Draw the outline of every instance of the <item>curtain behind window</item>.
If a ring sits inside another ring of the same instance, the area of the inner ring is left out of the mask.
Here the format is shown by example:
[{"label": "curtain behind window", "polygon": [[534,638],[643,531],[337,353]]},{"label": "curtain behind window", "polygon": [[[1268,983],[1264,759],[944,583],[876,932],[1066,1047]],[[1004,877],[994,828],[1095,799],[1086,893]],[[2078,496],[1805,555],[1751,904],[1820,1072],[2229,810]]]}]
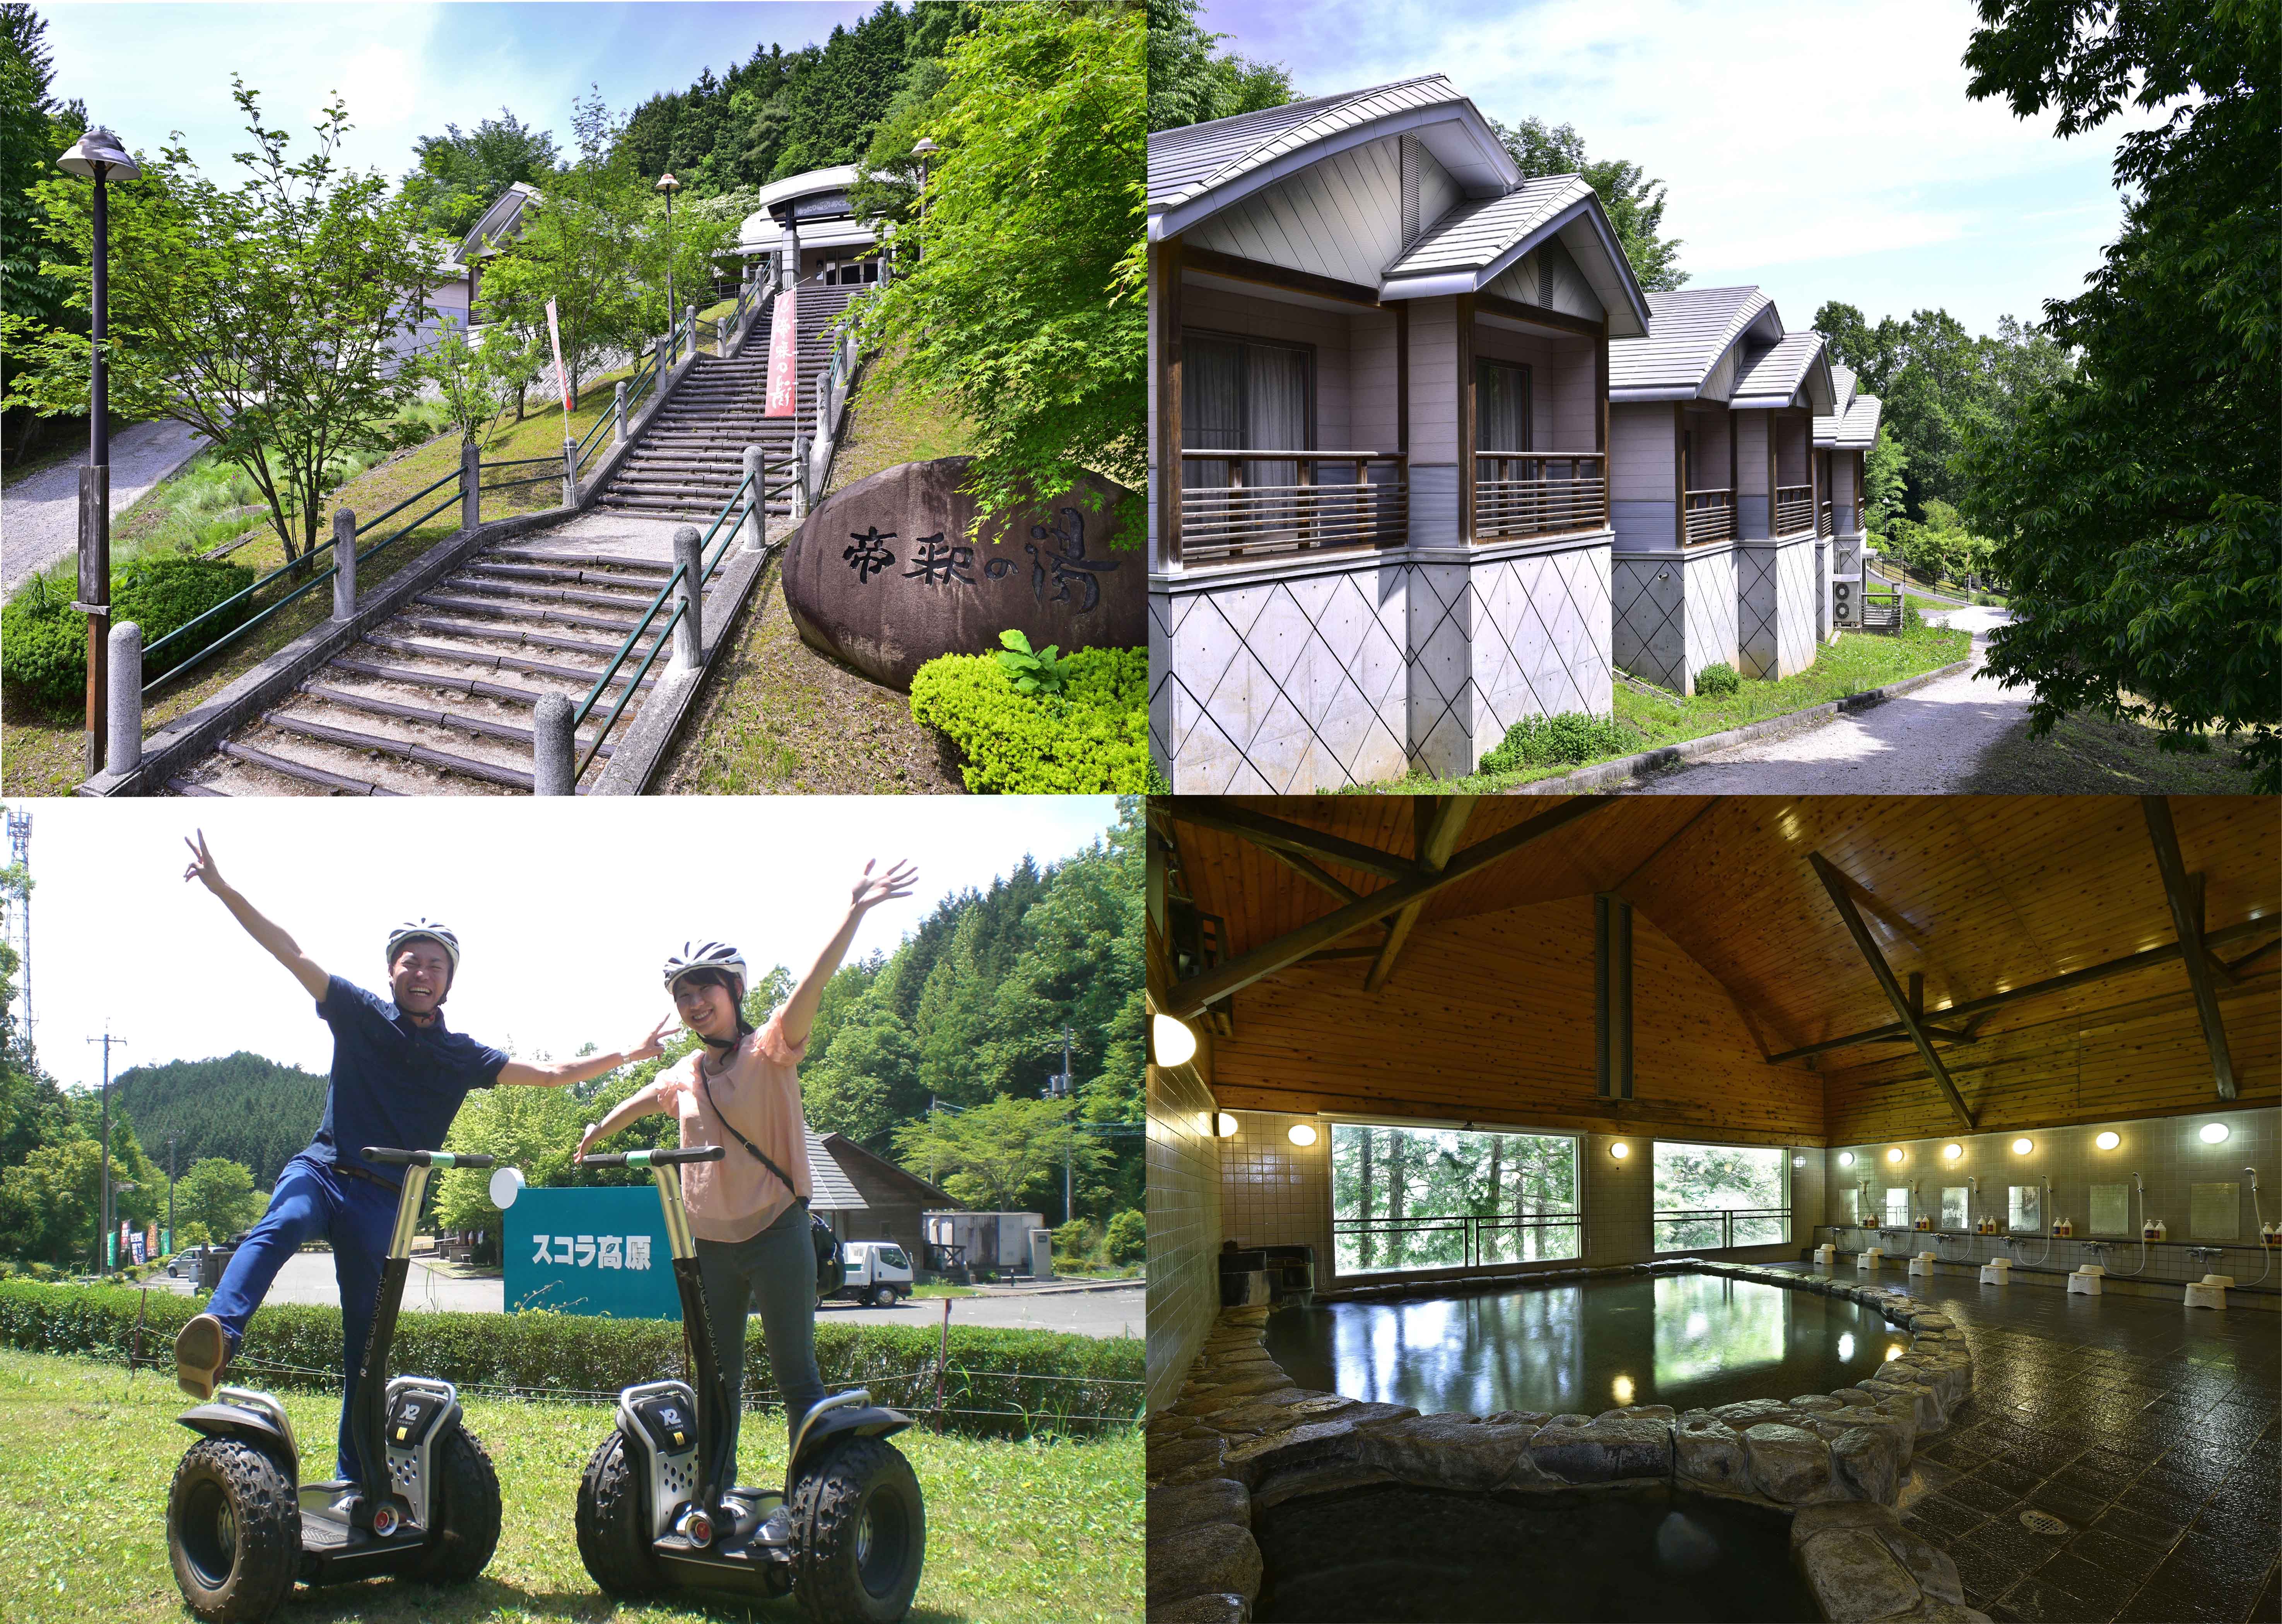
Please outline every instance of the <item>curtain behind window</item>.
[{"label": "curtain behind window", "polygon": [[[1272,345],[1246,345],[1248,398],[1247,446],[1252,449],[1304,450],[1309,447],[1308,355],[1305,352]],[[1246,483],[1262,486],[1292,486],[1299,483],[1299,465],[1295,462],[1253,462],[1246,470]]]},{"label": "curtain behind window", "polygon": [[[1526,452],[1530,446],[1530,375],[1527,367],[1478,360],[1476,386],[1477,450],[1484,452]],[[1486,478],[1526,477],[1519,464],[1493,463],[1482,470]]]},{"label": "curtain behind window", "polygon": [[[1241,448],[1246,446],[1243,417],[1246,346],[1235,340],[1187,336],[1184,340],[1182,437],[1187,449]],[[1184,459],[1182,483],[1186,487],[1224,487],[1230,483],[1230,465],[1223,461]]]}]

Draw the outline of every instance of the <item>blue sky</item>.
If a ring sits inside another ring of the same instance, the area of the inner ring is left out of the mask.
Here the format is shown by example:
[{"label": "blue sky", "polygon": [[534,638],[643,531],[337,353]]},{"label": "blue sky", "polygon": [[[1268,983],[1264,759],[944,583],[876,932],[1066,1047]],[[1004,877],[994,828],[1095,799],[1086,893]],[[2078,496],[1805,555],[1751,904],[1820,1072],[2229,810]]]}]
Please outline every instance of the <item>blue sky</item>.
[{"label": "blue sky", "polygon": [[1206,0],[1200,20],[1241,55],[1285,65],[1301,93],[1318,96],[1438,71],[1504,124],[1532,116],[1577,127],[1592,158],[1629,158],[1670,185],[1665,234],[1684,240],[1680,263],[1696,285],[1756,284],[1770,291],[1788,327],[1805,327],[1826,298],[1855,304],[1871,319],[1943,306],[1975,332],[1991,331],[2004,313],[2038,321],[2045,298],[2074,296],[2121,224],[2121,207],[2108,175],[2121,120],[2068,142],[2053,139],[2049,118],[2017,121],[2000,103],[1968,101],[1961,58],[1975,21],[1968,0],[1874,4],[1827,0]]},{"label": "blue sky", "polygon": [[314,2],[301,4],[43,4],[58,99],[84,98],[92,119],[111,125],[130,147],[154,151],[178,128],[198,166],[215,179],[236,175],[229,155],[248,145],[229,89],[234,72],[261,93],[265,120],[299,136],[291,152],[308,151],[307,131],[333,89],[342,92],[354,128],[341,150],[345,161],[399,177],[412,166],[414,139],[455,122],[466,130],[505,104],[527,124],[553,129],[563,150],[571,150],[570,103],[595,83],[614,110],[625,112],[656,92],[684,89],[708,66],[718,75],[770,41],[791,50],[824,42],[834,25],[857,23],[875,4],[352,4]]}]

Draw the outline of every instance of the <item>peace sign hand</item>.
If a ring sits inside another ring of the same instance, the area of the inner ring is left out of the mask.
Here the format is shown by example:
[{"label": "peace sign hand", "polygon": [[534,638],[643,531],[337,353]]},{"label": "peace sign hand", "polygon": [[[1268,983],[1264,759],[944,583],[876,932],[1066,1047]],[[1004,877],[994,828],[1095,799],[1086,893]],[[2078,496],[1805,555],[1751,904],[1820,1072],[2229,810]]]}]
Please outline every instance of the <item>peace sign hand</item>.
[{"label": "peace sign hand", "polygon": [[192,860],[186,868],[183,877],[186,882],[194,878],[205,885],[209,891],[219,894],[225,887],[217,865],[207,848],[201,830],[197,832],[195,839],[185,838],[185,844],[191,853]]}]

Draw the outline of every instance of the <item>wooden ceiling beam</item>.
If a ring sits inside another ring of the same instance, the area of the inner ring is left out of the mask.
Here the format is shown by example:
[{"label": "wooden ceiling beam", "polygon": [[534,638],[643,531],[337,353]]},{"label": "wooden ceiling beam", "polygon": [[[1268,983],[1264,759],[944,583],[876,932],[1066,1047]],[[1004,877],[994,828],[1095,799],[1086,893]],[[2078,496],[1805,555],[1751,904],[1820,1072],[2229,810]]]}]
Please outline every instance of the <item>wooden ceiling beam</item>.
[{"label": "wooden ceiling beam", "polygon": [[[1457,853],[1440,874],[1428,874],[1405,863],[1409,876],[1168,990],[1167,1010],[1181,1017],[1192,1017],[1212,1004],[1268,975],[1295,963],[1346,936],[1511,855],[1538,839],[1611,805],[1614,796],[1578,797]],[[1178,815],[1193,822],[1203,822],[1197,813],[1222,816],[1230,809],[1184,801]]]},{"label": "wooden ceiling beam", "polygon": [[1269,849],[1285,849],[1397,880],[1413,878],[1419,871],[1415,862],[1394,854],[1217,800],[1175,800],[1171,814],[1176,820],[1229,833]]},{"label": "wooden ceiling beam", "polygon": [[1910,1001],[1874,941],[1856,905],[1848,877],[1819,853],[1809,853],[1809,861],[1863,956],[1924,1062],[1966,1130],[1975,1129],[1975,1120],[1935,1049],[1929,1038],[1912,1010]]},{"label": "wooden ceiling beam", "polygon": [[[1419,867],[1429,873],[1440,873],[1448,862],[1471,814],[1476,798],[1470,795],[1439,797],[1414,804],[1415,855]],[[1364,991],[1375,993],[1383,988],[1409,934],[1426,902],[1423,897],[1401,909],[1392,920],[1385,940],[1365,978]]]},{"label": "wooden ceiling beam", "polygon": [[1263,850],[1308,881],[1342,902],[1350,902],[1359,900],[1361,893],[1332,877],[1310,859],[1296,852],[1277,846],[1263,846]]},{"label": "wooden ceiling beam", "polygon": [[2238,1097],[2238,1088],[2205,944],[2200,888],[2189,881],[2167,798],[2158,795],[2141,797],[2141,804],[2212,1064],[2218,1099],[2231,1102]]},{"label": "wooden ceiling beam", "polygon": [[[1968,1037],[1975,1032],[1990,1013],[2006,1004],[2069,990],[2078,986],[2170,962],[2183,955],[2177,944],[2167,945],[1933,1011],[1935,1017],[1970,1017],[1958,1031]],[[1846,1047],[1906,1039],[1908,1034],[1898,1022],[1769,1056],[1770,1063],[1779,1064]],[[2282,916],[2250,920],[2207,932],[2202,939],[2207,947],[2282,929]],[[2282,935],[2231,963],[2235,972],[2282,942]]]}]

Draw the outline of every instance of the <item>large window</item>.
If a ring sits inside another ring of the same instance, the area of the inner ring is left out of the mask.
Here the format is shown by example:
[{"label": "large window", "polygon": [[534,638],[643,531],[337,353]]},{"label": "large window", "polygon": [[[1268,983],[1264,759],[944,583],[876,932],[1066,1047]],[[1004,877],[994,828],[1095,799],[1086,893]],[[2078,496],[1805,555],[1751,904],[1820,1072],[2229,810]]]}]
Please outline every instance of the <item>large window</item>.
[{"label": "large window", "polygon": [[1333,1227],[1339,1273],[1471,1266],[1576,1257],[1580,1253],[1577,1197],[1577,1141],[1570,1137],[1339,1124],[1332,1126]]},{"label": "large window", "polygon": [[[1305,452],[1314,445],[1314,352],[1302,345],[1191,332],[1184,336],[1183,356],[1183,438],[1189,450],[1232,449]],[[1290,487],[1300,483],[1296,461],[1191,460],[1184,461],[1184,484],[1190,487]]]},{"label": "large window", "polygon": [[1654,1246],[1660,1252],[1712,1249],[1781,1243],[1789,1238],[1788,1156],[1781,1149],[1657,1141],[1654,1147],[1655,1201]]}]

